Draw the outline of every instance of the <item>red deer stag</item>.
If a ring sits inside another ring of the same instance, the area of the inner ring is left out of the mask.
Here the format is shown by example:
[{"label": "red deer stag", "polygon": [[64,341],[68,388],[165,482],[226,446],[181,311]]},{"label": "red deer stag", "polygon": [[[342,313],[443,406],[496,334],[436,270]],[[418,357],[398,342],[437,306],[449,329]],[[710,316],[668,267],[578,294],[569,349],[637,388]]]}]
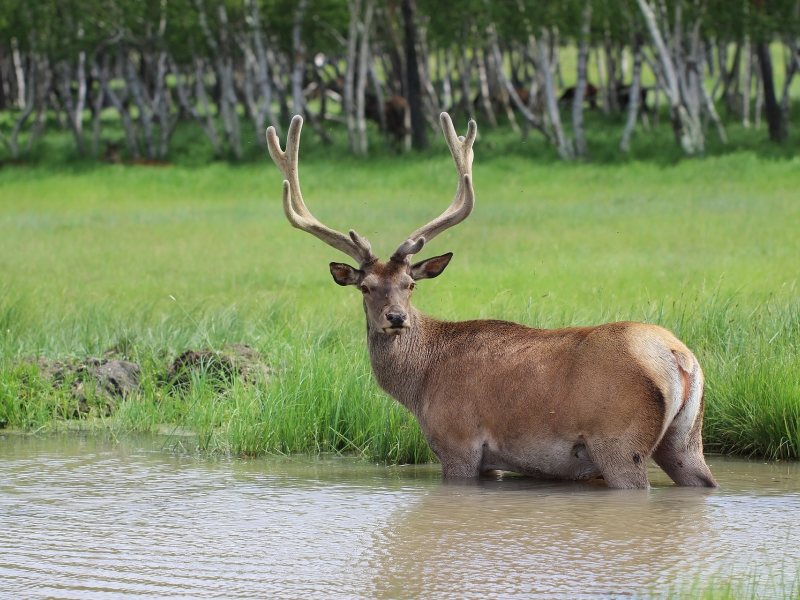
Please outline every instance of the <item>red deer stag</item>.
[{"label": "red deer stag", "polygon": [[650,456],[679,485],[713,487],[717,485],[704,460],[701,436],[704,378],[695,356],[671,332],[657,326],[632,322],[548,330],[531,328],[499,319],[444,323],[413,308],[410,300],[417,281],[438,277],[451,260],[452,252],[412,264],[409,258],[437,235],[466,219],[475,205],[471,171],[477,127],[471,120],[466,137],[457,137],[449,116],[442,112],[441,123],[456,166],[459,181],[454,200],[444,213],[410,235],[386,262],[378,261],[367,239],[350,230],[349,236],[325,226],[308,211],[301,194],[298,171],[298,152],[302,119],[296,115],[289,129],[286,152],[282,151],[274,129],[267,129],[270,154],[283,175],[283,210],[290,223],[351,257],[358,267],[333,262],[329,266],[336,284],[356,286],[362,293],[371,366],[379,386],[414,414],[433,452],[440,460],[444,478],[474,478],[487,471],[506,470],[537,477],[586,480],[602,476],[610,488],[648,488],[647,461]]}]

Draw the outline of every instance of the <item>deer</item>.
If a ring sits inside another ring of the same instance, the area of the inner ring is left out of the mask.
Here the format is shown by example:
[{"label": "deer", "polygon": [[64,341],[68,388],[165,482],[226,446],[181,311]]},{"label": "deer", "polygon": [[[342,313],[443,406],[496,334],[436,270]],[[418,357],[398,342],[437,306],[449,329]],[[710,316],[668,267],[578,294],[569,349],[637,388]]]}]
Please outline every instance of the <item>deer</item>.
[{"label": "deer", "polygon": [[503,320],[443,321],[420,312],[410,302],[418,282],[440,276],[452,259],[452,252],[412,263],[411,257],[442,232],[464,221],[472,213],[475,200],[472,172],[477,125],[470,120],[466,136],[458,137],[447,112],[439,118],[458,176],[455,198],[443,213],[409,235],[385,263],[372,252],[370,241],[350,229],[348,236],[323,224],[308,211],[301,193],[298,165],[301,116],[292,119],[284,152],[273,127],[267,129],[268,150],[283,176],[283,212],[292,226],[310,234],[351,258],[357,266],[332,261],[329,269],[336,284],[360,289],[366,319],[369,360],[377,385],[414,415],[428,444],[440,463],[444,481],[474,479],[499,470],[538,478],[583,481],[603,478],[608,488],[649,488],[647,462],[651,457],[677,485],[718,487],[704,459],[701,431],[704,411],[704,375],[693,353],[669,331],[656,325],[628,322],[542,330]]}]

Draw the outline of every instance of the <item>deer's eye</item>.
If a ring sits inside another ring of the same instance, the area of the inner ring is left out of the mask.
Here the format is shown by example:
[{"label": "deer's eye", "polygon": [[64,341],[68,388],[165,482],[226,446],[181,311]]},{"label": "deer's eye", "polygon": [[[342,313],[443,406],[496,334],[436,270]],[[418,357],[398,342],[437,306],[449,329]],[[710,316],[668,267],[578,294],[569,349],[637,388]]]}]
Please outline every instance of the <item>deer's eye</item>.
[{"label": "deer's eye", "polygon": [[362,285],[361,287],[360,285],[360,291],[361,289],[362,293],[367,294],[369,293],[369,289],[366,285]]},{"label": "deer's eye", "polygon": [[412,292],[415,288],[417,283],[413,282],[409,285],[409,288]]}]

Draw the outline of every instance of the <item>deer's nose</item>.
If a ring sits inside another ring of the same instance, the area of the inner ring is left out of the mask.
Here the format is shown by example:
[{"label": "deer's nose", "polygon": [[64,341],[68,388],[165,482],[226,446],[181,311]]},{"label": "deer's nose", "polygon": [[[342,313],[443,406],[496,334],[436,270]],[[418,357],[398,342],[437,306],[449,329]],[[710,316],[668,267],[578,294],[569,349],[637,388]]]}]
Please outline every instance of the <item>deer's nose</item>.
[{"label": "deer's nose", "polygon": [[403,313],[387,313],[386,316],[387,321],[391,324],[392,327],[402,327],[407,319],[407,314]]}]

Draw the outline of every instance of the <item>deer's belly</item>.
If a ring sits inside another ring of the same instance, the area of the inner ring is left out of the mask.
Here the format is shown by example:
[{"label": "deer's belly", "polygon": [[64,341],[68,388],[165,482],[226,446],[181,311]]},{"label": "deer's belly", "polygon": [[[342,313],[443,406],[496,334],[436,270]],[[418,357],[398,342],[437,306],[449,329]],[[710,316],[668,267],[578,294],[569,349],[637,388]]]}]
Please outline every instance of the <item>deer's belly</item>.
[{"label": "deer's belly", "polygon": [[541,439],[518,446],[494,443],[491,439],[482,444],[484,448],[480,471],[502,470],[515,472],[534,477],[577,480],[586,480],[598,477],[601,473],[599,469],[591,460],[584,444],[578,440],[574,441],[555,439]]}]

